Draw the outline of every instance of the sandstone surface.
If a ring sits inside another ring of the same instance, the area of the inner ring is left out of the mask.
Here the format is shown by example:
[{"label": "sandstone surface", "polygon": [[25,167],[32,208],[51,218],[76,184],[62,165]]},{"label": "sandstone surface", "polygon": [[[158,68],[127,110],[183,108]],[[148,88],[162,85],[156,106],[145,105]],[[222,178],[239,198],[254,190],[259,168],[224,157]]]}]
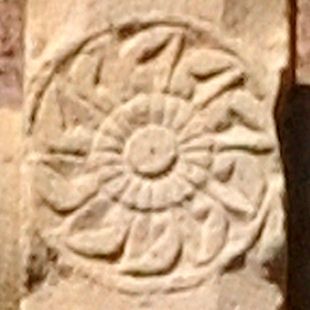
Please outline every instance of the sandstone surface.
[{"label": "sandstone surface", "polygon": [[22,1],[0,1],[0,242],[1,246],[0,263],[0,310],[17,310],[20,296],[20,280],[21,270],[19,245],[20,219],[20,167],[22,144],[22,113],[21,109],[22,99],[22,20]]},{"label": "sandstone surface", "polygon": [[284,181],[274,115],[287,82],[284,78],[289,65],[289,8],[286,0],[196,0],[192,1],[154,0],[109,0],[61,1],[29,0],[26,11],[25,46],[25,135],[26,153],[23,168],[23,218],[28,219],[23,234],[25,294],[21,304],[22,310],[74,309],[78,310],[139,309],[275,310],[283,307],[285,295],[286,249],[284,193]]},{"label": "sandstone surface", "polygon": [[295,44],[297,48],[296,59],[296,72],[297,82],[301,84],[305,84],[309,85],[310,81],[310,18],[309,20],[310,12],[310,2],[305,0],[299,0],[297,3],[296,22],[297,30],[296,28],[297,35]]}]

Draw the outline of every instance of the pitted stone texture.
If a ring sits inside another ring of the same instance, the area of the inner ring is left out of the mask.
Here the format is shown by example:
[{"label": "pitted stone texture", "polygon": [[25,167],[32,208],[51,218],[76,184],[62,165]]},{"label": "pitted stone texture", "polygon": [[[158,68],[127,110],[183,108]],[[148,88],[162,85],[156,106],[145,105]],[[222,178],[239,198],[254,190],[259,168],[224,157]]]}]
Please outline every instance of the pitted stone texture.
[{"label": "pitted stone texture", "polygon": [[[281,84],[281,73],[288,64],[288,26],[286,1],[236,1],[232,8],[229,1],[180,1],[177,6],[174,1],[79,1],[75,0],[50,4],[39,0],[30,0],[27,12],[26,45],[26,116],[27,154],[25,162],[25,204],[29,213],[26,272],[29,295],[22,301],[23,309],[54,307],[60,297],[68,307],[86,309],[90,306],[73,300],[81,281],[85,287],[79,301],[88,295],[90,285],[105,292],[102,296],[95,293],[92,308],[129,309],[144,307],[151,309],[221,309],[223,304],[218,298],[230,300],[221,280],[239,268],[252,270],[261,286],[259,298],[270,297],[268,278],[280,253],[284,253],[285,243],[283,196],[283,177],[273,115]],[[258,304],[254,293],[247,298],[238,298],[240,308]],[[270,310],[276,309],[283,301],[283,293],[275,289],[272,293],[278,304],[270,304]],[[208,19],[207,8],[212,6],[216,17]],[[66,295],[64,288],[69,285],[73,289]],[[236,294],[243,295],[242,282]],[[281,277],[273,280],[281,285]],[[189,303],[189,296],[196,301]]]},{"label": "pitted stone texture", "polygon": [[1,173],[0,188],[0,238],[1,244],[0,267],[0,309],[9,310],[17,310],[19,306],[19,302],[21,290],[21,266],[19,242],[20,224],[20,169],[22,132],[21,119],[22,113],[20,109],[22,98],[22,74],[21,70],[22,56],[22,19],[23,1],[16,0],[6,1],[2,0],[0,3],[0,120],[0,169]]},{"label": "pitted stone texture", "polygon": [[19,303],[21,283],[21,258],[19,245],[20,229],[21,225],[20,216],[20,173],[19,168],[21,156],[21,143],[22,139],[21,135],[22,131],[21,124],[21,112],[8,109],[1,107],[0,112],[1,121],[0,128],[0,168],[1,172],[0,187],[0,236],[1,244],[0,267],[0,309],[11,310],[17,310]]},{"label": "pitted stone texture", "polygon": [[296,58],[297,66],[296,70],[297,76],[297,82],[300,84],[310,84],[310,2],[306,0],[297,0],[297,7],[297,41],[296,43],[297,47],[297,60]]},{"label": "pitted stone texture", "polygon": [[1,0],[0,3],[0,89],[1,93],[0,100],[0,107],[4,105],[15,106],[21,104],[22,98],[21,92],[22,86],[22,47],[21,42],[22,38],[22,15],[23,1],[21,0],[5,1]]}]

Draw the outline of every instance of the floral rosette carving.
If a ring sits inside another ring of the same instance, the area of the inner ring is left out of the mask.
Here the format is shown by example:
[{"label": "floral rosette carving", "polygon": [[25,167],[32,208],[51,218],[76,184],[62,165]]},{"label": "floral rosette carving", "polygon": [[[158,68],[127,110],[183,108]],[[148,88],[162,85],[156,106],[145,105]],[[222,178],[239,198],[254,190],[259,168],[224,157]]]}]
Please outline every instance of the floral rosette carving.
[{"label": "floral rosette carving", "polygon": [[[201,277],[201,270],[223,269],[237,257],[243,256],[257,242],[270,208],[281,191],[281,182],[277,169],[274,165],[275,139],[265,107],[264,99],[260,97],[246,65],[229,46],[220,43],[215,34],[192,24],[136,21],[115,26],[114,31],[107,30],[81,43],[77,50],[76,46],[45,75],[50,77],[33,97],[30,123],[32,139],[30,161],[32,168],[34,194],[37,204],[43,204],[54,213],[57,219],[50,230],[60,232],[63,249],[85,261],[89,258],[98,258],[100,262],[110,265],[118,277],[139,281],[140,277],[156,276],[177,278],[185,271],[191,276]],[[35,79],[29,89],[36,89],[38,83]]]}]

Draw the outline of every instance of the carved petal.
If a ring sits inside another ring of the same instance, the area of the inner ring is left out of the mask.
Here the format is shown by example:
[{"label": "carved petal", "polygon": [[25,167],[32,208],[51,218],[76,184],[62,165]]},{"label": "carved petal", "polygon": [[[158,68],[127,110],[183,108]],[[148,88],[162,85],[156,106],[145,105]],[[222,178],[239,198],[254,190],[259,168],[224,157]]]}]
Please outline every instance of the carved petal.
[{"label": "carved petal", "polygon": [[262,130],[267,123],[267,114],[264,106],[257,100],[255,98],[251,93],[245,91],[237,90],[233,92],[233,94],[229,103],[231,111],[237,116],[238,121],[246,127],[256,130]]},{"label": "carved petal", "polygon": [[[194,94],[195,84],[201,84],[201,82],[207,82],[211,78],[237,66],[233,62],[231,58],[219,51],[213,50],[198,49],[184,56],[177,67],[173,76],[170,87],[171,92],[175,94],[180,95],[188,100]],[[236,74],[230,74],[228,78],[223,77],[220,83],[213,83],[211,87],[206,87],[205,83],[197,88],[199,92],[198,96],[195,95],[195,99],[193,99],[201,104],[219,92],[228,85],[230,85],[237,77],[238,79],[240,73]],[[214,88],[215,92],[211,92]]]},{"label": "carved petal", "polygon": [[120,269],[124,273],[147,275],[162,273],[166,272],[172,268],[177,260],[180,249],[180,242],[177,230],[170,214],[154,214],[151,218],[150,215],[142,215],[136,218],[131,230],[125,252]]},{"label": "carved petal", "polygon": [[170,76],[171,67],[178,49],[179,43],[175,40],[178,38],[172,36],[172,32],[165,29],[149,29],[136,35],[125,44],[120,52],[120,56],[125,56],[124,61],[127,59],[127,63],[138,63],[139,65],[133,67],[129,73],[129,79],[126,75],[126,81],[127,87],[131,96],[143,92],[149,93],[155,90],[162,91],[167,85],[168,80]]},{"label": "carved petal", "polygon": [[180,175],[184,178],[190,182],[195,185],[198,185],[202,183],[206,180],[207,176],[206,170],[198,165],[192,164],[184,161],[179,163],[177,170]]},{"label": "carved petal", "polygon": [[181,209],[176,211],[177,217],[184,241],[184,249],[183,251],[186,258],[196,265],[207,264],[220,252],[224,245],[227,235],[228,224],[221,210],[216,202],[207,196],[200,195],[191,202],[187,209]]},{"label": "carved petal", "polygon": [[209,180],[207,187],[210,194],[219,201],[230,211],[237,214],[246,215],[252,217],[255,213],[255,208],[251,202],[240,192],[238,190],[227,184],[222,184],[221,182],[214,180]]},{"label": "carved petal", "polygon": [[34,177],[34,186],[42,198],[49,202],[56,211],[63,212],[74,210],[80,206],[91,196],[97,191],[97,181],[93,174],[74,178],[72,180],[68,180],[50,168],[44,165],[39,165],[35,168]]},{"label": "carved petal", "polygon": [[203,225],[201,231],[201,244],[198,251],[197,256],[197,264],[205,264],[211,261],[220,251],[223,247],[225,243],[228,228],[228,224],[223,214],[218,210],[212,210],[209,215],[206,221]]},{"label": "carved petal", "polygon": [[77,175],[80,171],[84,171],[86,165],[86,161],[84,156],[74,156],[76,155],[58,153],[54,154],[40,154],[36,153],[29,156],[29,162],[35,162],[41,164],[39,165],[44,165],[50,168],[54,171],[67,178],[73,177]]},{"label": "carved petal", "polygon": [[[240,153],[230,157],[235,161],[235,168],[231,178],[230,183],[240,190],[248,199],[252,204],[257,206],[261,204],[266,187],[266,177],[264,174],[264,170],[262,167],[259,157],[244,153],[242,154]],[[226,153],[227,155],[230,153]]]},{"label": "carved petal", "polygon": [[[237,257],[244,254],[246,250],[254,246],[255,242],[257,241],[261,231],[263,229],[269,209],[273,201],[274,188],[271,187],[267,192],[264,198],[264,200],[258,211],[256,217],[250,220],[251,221],[246,220],[242,223],[239,221],[231,221],[230,226],[229,233],[227,239],[227,244],[223,250],[220,258],[217,262],[222,266],[227,266]],[[267,237],[270,239],[270,236]]]},{"label": "carved petal", "polygon": [[57,94],[58,104],[60,105],[63,119],[63,126],[68,127],[74,127],[78,124],[93,129],[97,128],[101,122],[104,115],[100,109],[96,108],[92,100],[92,97],[85,95],[81,96],[78,90],[75,85],[66,79],[58,75],[57,79],[57,83],[61,90]]},{"label": "carved petal", "polygon": [[186,99],[190,99],[192,96],[194,92],[195,86],[195,81],[193,77],[189,76],[188,72],[186,71],[186,67],[183,61],[180,64],[175,70],[172,80],[170,84],[170,92],[176,95]]},{"label": "carved petal", "polygon": [[214,175],[219,181],[224,182],[228,182],[230,179],[234,171],[235,167],[235,159],[231,156],[228,155],[224,153],[223,155],[221,154],[215,158],[212,169],[212,171]]},{"label": "carved petal", "polygon": [[285,244],[285,218],[284,209],[282,208],[283,194],[283,179],[281,177],[270,180],[270,188],[269,205],[268,216],[267,216],[264,224],[264,228],[260,237],[260,239],[255,249],[255,253],[260,261],[264,264],[274,262],[278,256],[282,254],[284,250]]},{"label": "carved petal", "polygon": [[74,84],[74,89],[77,95],[82,98],[86,98],[90,101],[93,106],[93,108],[99,112],[104,114],[110,111],[115,106],[119,105],[119,99],[111,94],[105,87],[101,85],[98,87],[99,82],[101,78],[103,59],[99,55],[91,54],[83,54],[78,56],[72,66],[69,77],[70,81]]},{"label": "carved petal", "polygon": [[54,82],[47,88],[46,92],[43,97],[41,103],[33,113],[35,114],[31,117],[35,120],[30,119],[29,122],[34,131],[36,140],[36,146],[40,149],[46,151],[48,147],[47,142],[56,141],[63,133],[63,118],[58,98],[58,85]]},{"label": "carved petal", "polygon": [[197,50],[191,54],[189,68],[190,73],[194,76],[200,79],[207,78],[213,75],[221,73],[230,68],[234,66],[232,59],[225,54],[217,50]]},{"label": "carved petal", "polygon": [[252,153],[268,153],[274,149],[275,145],[273,138],[266,133],[253,131],[241,126],[235,126],[223,133],[218,134],[216,138],[216,145],[217,149],[221,151],[228,150],[241,150],[246,151]]},{"label": "carved petal", "polygon": [[[256,131],[264,129],[266,122],[266,117],[264,107],[261,103],[256,100],[252,95],[245,91],[233,89],[224,93],[219,96],[215,96],[212,101],[201,113],[206,123],[206,125],[210,130],[220,132],[225,131],[233,125],[237,124]],[[210,90],[212,90],[211,86]]]},{"label": "carved petal", "polygon": [[186,260],[196,263],[196,255],[201,243],[201,227],[199,222],[194,219],[186,209],[181,208],[175,210],[175,218],[178,223],[178,227],[183,240],[183,254]]},{"label": "carved petal", "polygon": [[137,35],[126,44],[123,47],[120,53],[121,57],[126,56],[130,54],[134,54],[138,62],[142,63],[147,61],[152,58],[156,57],[168,43],[171,38],[171,33],[168,32],[161,29],[160,30],[156,29],[157,30],[151,30],[141,33]]},{"label": "carved petal", "polygon": [[78,253],[85,256],[110,256],[119,252],[125,241],[125,238],[129,228],[130,218],[125,209],[115,205],[111,205],[111,202],[106,199],[98,198],[85,210],[77,214],[70,225],[67,241],[67,245],[73,250]]},{"label": "carved petal", "polygon": [[235,69],[229,70],[205,83],[197,84],[195,95],[193,99],[193,104],[199,108],[204,108],[214,99],[221,95],[230,88],[237,83],[242,79],[243,72],[238,68],[233,68]]},{"label": "carved petal", "polygon": [[83,88],[86,89],[95,83],[95,77],[99,61],[99,60],[100,59],[95,56],[87,54],[83,54],[79,56],[78,56],[75,62],[72,67],[71,72],[71,78],[78,86],[82,86],[83,84]]},{"label": "carved petal", "polygon": [[220,96],[213,99],[204,110],[200,112],[200,117],[204,120],[206,129],[212,132],[221,132],[227,130],[231,126],[233,122],[232,117],[230,111],[230,103],[232,96],[232,91],[224,93]]},{"label": "carved petal", "polygon": [[186,205],[192,217],[199,222],[204,222],[208,216],[212,209],[216,209],[220,210],[222,208],[221,207],[220,203],[216,201],[209,196],[197,191],[195,195],[191,201],[187,204]]},{"label": "carved petal", "polygon": [[76,127],[67,129],[61,136],[58,136],[58,139],[49,143],[49,148],[54,152],[67,154],[78,155],[86,155],[90,149],[92,136],[92,131],[89,130],[81,126]]}]

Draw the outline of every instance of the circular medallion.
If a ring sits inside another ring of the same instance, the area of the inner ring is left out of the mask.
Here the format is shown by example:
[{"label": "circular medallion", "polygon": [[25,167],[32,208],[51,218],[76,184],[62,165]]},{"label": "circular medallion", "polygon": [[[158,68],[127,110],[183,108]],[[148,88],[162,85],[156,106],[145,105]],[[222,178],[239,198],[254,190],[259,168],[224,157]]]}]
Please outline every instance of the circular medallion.
[{"label": "circular medallion", "polygon": [[175,138],[173,134],[166,129],[159,126],[152,125],[139,130],[133,135],[128,143],[127,150],[127,157],[134,171],[139,174],[146,177],[156,177],[168,171],[174,164],[177,158],[177,151]]}]

